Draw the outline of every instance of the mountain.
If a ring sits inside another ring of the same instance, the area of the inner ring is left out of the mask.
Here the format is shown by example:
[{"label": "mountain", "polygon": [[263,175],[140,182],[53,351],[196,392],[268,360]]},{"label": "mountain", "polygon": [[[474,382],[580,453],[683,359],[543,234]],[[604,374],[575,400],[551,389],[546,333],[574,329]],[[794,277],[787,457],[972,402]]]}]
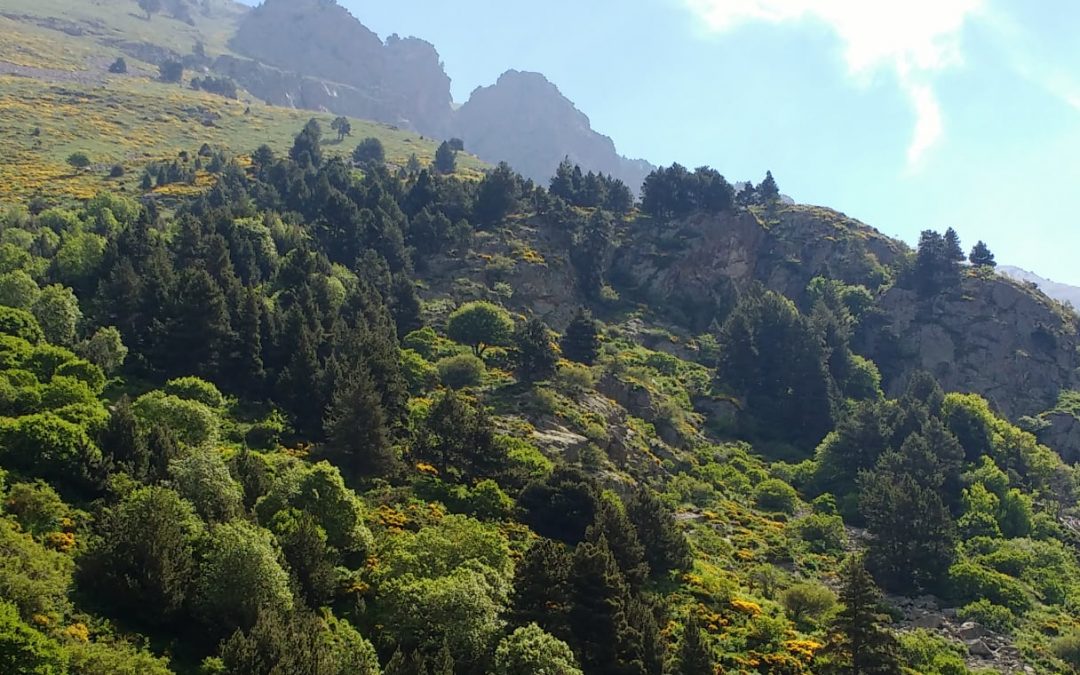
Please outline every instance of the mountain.
[{"label": "mountain", "polygon": [[544,185],[561,162],[566,157],[586,170],[610,175],[621,180],[635,191],[639,190],[645,178],[655,167],[642,160],[631,160],[619,155],[613,141],[593,130],[589,118],[541,74],[510,70],[502,75],[494,85],[476,89],[465,104],[454,115],[453,132],[463,139],[467,148],[481,158],[493,163],[505,161],[523,175]]},{"label": "mountain", "polygon": [[[266,46],[237,28],[253,15],[226,3],[179,0],[4,0],[0,15],[0,475],[0,672],[75,674],[310,673],[750,673],[800,675],[829,672],[1060,675],[1080,668],[1080,479],[1080,318],[1033,285],[959,262],[928,232],[919,252],[836,210],[777,198],[778,190],[740,196],[713,170],[665,169],[635,203],[619,185],[572,169],[548,188],[459,152],[454,173],[433,171],[434,141],[404,128],[353,118],[351,139],[330,112],[268,105],[217,80],[225,62],[296,105],[347,103],[410,122],[432,107],[399,78],[418,70],[437,77],[429,48],[366,35],[329,1],[296,31],[338,30],[379,68],[350,75],[325,45]],[[588,121],[542,76],[513,72],[476,95],[473,123],[559,136],[606,157],[612,146],[590,136]],[[331,63],[315,75],[291,70],[283,54]],[[382,152],[352,163],[351,150],[369,136],[381,141]],[[545,115],[513,106],[512,95],[530,99]],[[284,21],[291,4],[270,8]]]},{"label": "mountain", "polygon": [[468,150],[489,163],[507,162],[525,176],[545,185],[566,156],[587,170],[612,175],[637,191],[653,166],[642,160],[630,160],[619,155],[613,141],[592,129],[590,120],[541,74],[507,71],[492,87],[479,87],[455,113],[450,91],[450,83],[434,46],[419,39],[391,36],[384,42],[341,6],[330,0],[268,0],[242,18],[229,46],[242,57],[225,54],[214,65],[257,96],[275,104],[331,111],[401,126],[438,139],[462,137]]},{"label": "mountain", "polygon": [[1080,306],[1080,287],[1060,283],[1046,279],[1032,272],[1011,266],[999,266],[995,268],[1001,273],[1015,280],[1033,284],[1048,296],[1060,302],[1067,303],[1075,308]]}]

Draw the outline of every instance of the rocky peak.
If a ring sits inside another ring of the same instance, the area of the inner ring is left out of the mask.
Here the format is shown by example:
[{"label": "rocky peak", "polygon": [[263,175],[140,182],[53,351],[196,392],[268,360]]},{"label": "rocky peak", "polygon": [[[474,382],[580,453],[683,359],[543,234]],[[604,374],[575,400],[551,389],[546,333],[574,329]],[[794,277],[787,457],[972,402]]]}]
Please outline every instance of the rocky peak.
[{"label": "rocky peak", "polygon": [[510,70],[503,74],[493,86],[476,88],[468,101],[454,116],[454,130],[465,142],[467,149],[490,162],[506,161],[523,175],[545,184],[566,156],[584,169],[612,175],[622,180],[634,190],[639,190],[645,176],[654,168],[646,162],[627,159],[619,155],[612,139],[593,130],[589,119],[542,74]]},{"label": "rocky peak", "polygon": [[[230,44],[236,52],[262,63],[301,75],[355,88],[372,102],[357,108],[348,96],[327,107],[332,112],[370,117],[372,109],[380,112],[375,120],[404,126],[437,137],[445,133],[451,113],[450,81],[433,46],[422,40],[392,36],[386,43],[333,0],[268,0],[245,16]],[[241,84],[256,94],[274,100],[258,88],[259,81],[240,80]]]}]

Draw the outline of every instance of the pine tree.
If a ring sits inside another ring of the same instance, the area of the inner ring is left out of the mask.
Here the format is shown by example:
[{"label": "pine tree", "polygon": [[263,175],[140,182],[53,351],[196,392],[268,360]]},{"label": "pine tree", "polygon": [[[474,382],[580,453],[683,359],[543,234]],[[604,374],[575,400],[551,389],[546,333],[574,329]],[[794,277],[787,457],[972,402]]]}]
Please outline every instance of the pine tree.
[{"label": "pine tree", "polygon": [[397,460],[390,443],[382,404],[371,377],[363,366],[345,376],[344,381],[337,384],[326,419],[324,428],[333,453],[340,458],[340,463],[356,476],[390,476],[397,468]]},{"label": "pine tree", "polygon": [[208,379],[215,378],[229,352],[234,339],[225,297],[220,287],[205,269],[188,269],[182,274],[175,306],[175,316],[169,331],[170,352],[167,356],[168,371],[178,376],[194,373]]},{"label": "pine tree", "polygon": [[311,119],[296,137],[289,157],[303,169],[318,168],[322,163],[321,136],[321,127],[317,119]]},{"label": "pine tree", "polygon": [[984,242],[980,240],[976,243],[971,252],[969,258],[970,263],[977,267],[996,267],[997,263],[993,254]]},{"label": "pine tree", "polygon": [[771,172],[767,171],[766,177],[757,188],[756,192],[765,204],[770,204],[776,202],[780,196],[779,188]]},{"label": "pine tree", "polygon": [[696,612],[691,610],[690,616],[684,626],[683,636],[678,648],[676,659],[676,667],[673,675],[710,675],[716,672],[716,663],[712,652],[705,640],[700,620]]},{"label": "pine tree", "polygon": [[623,576],[633,592],[640,589],[649,576],[649,567],[645,560],[645,550],[633,525],[619,504],[615,504],[611,499],[601,499],[594,523],[586,533],[587,540],[597,543],[602,537],[606,540]]},{"label": "pine tree", "polygon": [[601,345],[600,341],[598,324],[584,308],[580,308],[568,326],[560,344],[564,355],[567,359],[590,366],[594,364],[599,354]]},{"label": "pine tree", "polygon": [[601,537],[598,542],[581,542],[575,551],[570,579],[572,606],[570,613],[570,643],[585,672],[598,675],[618,675],[625,672],[635,656],[635,642],[628,622],[627,607],[629,600],[628,591],[617,564],[605,540]]},{"label": "pine tree", "polygon": [[951,227],[946,230],[944,237],[945,251],[948,260],[954,263],[962,263],[966,258],[963,253],[959,237],[956,231]]},{"label": "pine tree", "polygon": [[508,619],[512,625],[520,627],[535,623],[549,633],[565,641],[570,639],[568,616],[570,608],[570,596],[569,581],[573,559],[569,550],[564,544],[548,539],[540,539],[529,548],[520,564],[516,567]]},{"label": "pine tree", "polygon": [[673,511],[657,497],[649,488],[641,486],[627,504],[627,516],[633,524],[639,539],[645,546],[645,558],[654,575],[664,575],[673,570],[683,570],[688,569],[692,561],[690,545],[676,523]]},{"label": "pine tree", "polygon": [[99,444],[103,452],[120,468],[128,472],[131,477],[139,481],[147,481],[150,476],[150,452],[145,441],[137,429],[135,417],[132,410],[130,400],[125,394],[110,411],[109,420],[102,432]]},{"label": "pine tree", "polygon": [[882,595],[865,568],[861,559],[854,556],[846,561],[841,569],[841,585],[840,597],[843,607],[832,624],[832,635],[824,653],[831,657],[839,672],[848,675],[898,675],[902,672],[896,640],[882,625],[886,619],[881,607]]},{"label": "pine tree", "polygon": [[249,287],[244,293],[244,297],[239,316],[237,338],[235,353],[235,372],[243,390],[248,396],[258,399],[263,395],[266,375],[262,354],[263,306],[257,290]]},{"label": "pine tree", "polygon": [[453,173],[456,169],[456,154],[447,141],[443,142],[438,148],[435,155],[434,164],[434,168],[439,174],[448,175]]},{"label": "pine tree", "polygon": [[532,383],[550,378],[555,374],[559,357],[552,341],[551,331],[543,321],[534,317],[518,327],[513,336],[513,349],[512,356],[518,378],[523,382]]},{"label": "pine tree", "polygon": [[399,274],[394,277],[392,289],[392,300],[391,309],[397,331],[397,335],[402,337],[422,327],[421,314],[421,301],[416,289],[416,285],[405,275]]}]

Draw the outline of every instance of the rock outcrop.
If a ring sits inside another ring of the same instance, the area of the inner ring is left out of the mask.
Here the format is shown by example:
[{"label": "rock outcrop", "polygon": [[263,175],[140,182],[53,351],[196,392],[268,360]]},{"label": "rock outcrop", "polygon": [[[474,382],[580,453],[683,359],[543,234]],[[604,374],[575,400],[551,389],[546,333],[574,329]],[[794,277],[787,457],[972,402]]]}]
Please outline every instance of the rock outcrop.
[{"label": "rock outcrop", "polygon": [[1054,406],[1061,391],[1077,387],[1076,369],[1080,366],[1076,319],[1037,291],[1001,276],[965,277],[961,288],[922,299],[913,291],[893,286],[877,301],[877,315],[865,320],[858,350],[875,361],[884,375],[887,393],[898,394],[910,373],[922,369],[934,375],[946,391],[974,392],[984,396],[1001,413],[1014,420],[1022,416],[1038,414]]},{"label": "rock outcrop", "polygon": [[782,206],[774,213],[759,215],[748,211],[711,215],[699,215],[682,222],[660,225],[648,219],[638,220],[623,236],[624,244],[616,254],[611,276],[620,292],[653,307],[665,308],[671,319],[696,331],[704,331],[715,318],[723,318],[736,301],[738,292],[755,282],[797,300],[815,276],[825,276],[876,287],[886,266],[895,263],[904,252],[903,245],[878,233],[875,229],[829,209],[805,206]]},{"label": "rock outcrop", "polygon": [[[302,80],[313,79],[350,87],[357,93],[347,96],[314,97],[321,107],[336,113],[369,118],[406,127],[437,138],[445,135],[452,111],[450,81],[433,46],[421,40],[391,36],[385,43],[344,8],[331,0],[267,0],[242,19],[229,45],[238,53],[287,72]],[[260,96],[265,89],[257,89],[261,79],[248,68],[231,73],[241,85]],[[294,93],[296,107],[308,107],[303,96]]]},{"label": "rock outcrop", "polygon": [[541,74],[511,70],[502,75],[494,85],[477,89],[454,116],[453,129],[455,134],[463,139],[467,149],[486,161],[494,163],[505,161],[524,176],[546,185],[561,161],[567,157],[585,170],[608,174],[620,179],[635,191],[640,190],[641,184],[654,167],[644,160],[630,160],[619,155],[612,139],[593,130],[589,118]]}]

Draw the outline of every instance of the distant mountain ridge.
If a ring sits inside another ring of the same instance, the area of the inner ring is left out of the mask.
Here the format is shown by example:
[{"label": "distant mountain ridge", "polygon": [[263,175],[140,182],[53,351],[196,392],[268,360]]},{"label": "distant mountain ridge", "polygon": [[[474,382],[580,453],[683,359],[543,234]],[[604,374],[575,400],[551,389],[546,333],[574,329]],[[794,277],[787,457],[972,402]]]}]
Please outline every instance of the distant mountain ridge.
[{"label": "distant mountain ridge", "polygon": [[1057,282],[1047,279],[1027,270],[1013,266],[999,266],[997,270],[1009,277],[1018,281],[1033,283],[1046,295],[1061,302],[1067,302],[1075,308],[1080,308],[1080,287]]},{"label": "distant mountain ridge", "polygon": [[214,65],[252,93],[272,103],[368,118],[408,128],[438,139],[461,137],[469,150],[489,163],[507,162],[522,175],[545,184],[566,156],[586,170],[612,175],[637,191],[654,166],[644,160],[627,159],[619,154],[612,139],[593,130],[589,118],[541,74],[509,70],[492,86],[478,88],[467,102],[455,111],[448,78],[435,46],[420,39],[391,36],[384,41],[334,0],[269,0],[244,15],[229,45],[241,58],[225,54]]}]

